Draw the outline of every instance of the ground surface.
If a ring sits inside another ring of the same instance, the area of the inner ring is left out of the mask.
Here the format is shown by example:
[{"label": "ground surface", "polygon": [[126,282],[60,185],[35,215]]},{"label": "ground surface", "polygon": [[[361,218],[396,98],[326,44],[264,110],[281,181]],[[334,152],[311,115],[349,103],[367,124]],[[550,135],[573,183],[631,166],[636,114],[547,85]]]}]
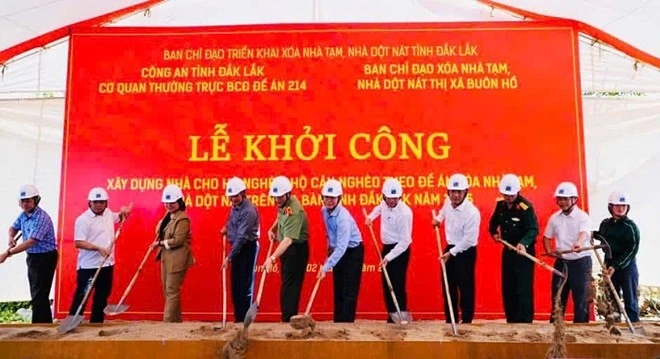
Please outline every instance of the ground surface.
[{"label": "ground surface", "polygon": [[[435,341],[439,340],[452,341],[509,342],[551,342],[553,326],[547,323],[521,324],[508,324],[500,322],[481,321],[468,325],[459,325],[459,333],[457,337],[452,336],[451,325],[436,321],[421,321],[402,326],[373,321],[361,320],[351,324],[337,324],[329,322],[318,322],[314,332],[293,329],[290,325],[282,323],[254,323],[249,329],[249,340],[302,340],[407,341]],[[230,340],[242,326],[229,323],[226,329],[221,329],[217,323],[197,322],[188,322],[175,324],[155,322],[135,321],[110,321],[103,325],[93,325],[83,324],[68,334],[57,334],[57,325],[49,326],[0,326],[0,340],[210,340]],[[609,334],[602,324],[579,325],[567,324],[565,343],[660,343],[660,323],[635,324],[644,327],[645,334],[631,335],[623,324],[619,326],[622,335],[618,336]]]}]

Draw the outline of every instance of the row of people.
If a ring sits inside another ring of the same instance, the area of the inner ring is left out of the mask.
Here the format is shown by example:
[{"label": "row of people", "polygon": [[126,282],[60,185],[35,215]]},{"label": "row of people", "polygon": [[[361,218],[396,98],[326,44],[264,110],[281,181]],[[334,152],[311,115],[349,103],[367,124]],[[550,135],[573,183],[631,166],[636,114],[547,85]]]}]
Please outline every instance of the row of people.
[{"label": "row of people", "polygon": [[[510,242],[517,250],[502,250],[502,293],[507,323],[531,323],[534,315],[533,283],[534,263],[516,253],[525,252],[535,256],[538,222],[532,203],[520,194],[521,187],[517,176],[509,174],[500,179],[499,190],[503,197],[498,201],[489,223],[489,231],[494,240]],[[446,202],[432,223],[435,227],[444,223],[447,244],[440,259],[445,262],[453,309],[458,319],[459,306],[463,323],[470,323],[474,315],[475,282],[474,273],[481,216],[479,210],[466,198],[469,188],[467,177],[455,173],[448,182]],[[343,191],[340,181],[332,179],[326,182],[321,191],[323,206],[321,212],[327,239],[327,258],[317,274],[322,277],[333,270],[334,322],[354,322],[364,259],[362,235],[354,218],[341,203]],[[75,220],[74,242],[79,251],[77,266],[77,286],[70,308],[71,316],[77,310],[95,270],[104,263],[94,288],[91,322],[103,322],[105,307],[112,288],[114,249],[110,244],[114,237],[116,224],[130,215],[130,208],[122,207],[117,214],[108,208],[108,194],[103,188],[93,188],[88,195],[88,209]],[[302,285],[309,257],[309,224],[306,211],[292,192],[292,184],[285,176],[273,178],[269,192],[278,207],[277,219],[268,229],[269,240],[279,243],[274,251],[262,265],[268,272],[279,259],[281,265],[282,283],[280,301],[282,321],[287,322],[298,313]],[[48,214],[39,207],[40,196],[35,186],[27,185],[20,188],[19,204],[23,211],[9,230],[9,249],[0,255],[0,264],[16,253],[27,251],[28,277],[32,294],[33,323],[53,322],[48,299],[58,256],[53,225]],[[559,210],[550,217],[543,238],[545,253],[556,258],[554,266],[560,270],[566,264],[570,278],[561,295],[564,308],[570,291],[575,305],[575,322],[588,322],[588,287],[591,276],[591,260],[589,252],[557,254],[568,249],[577,250],[587,245],[590,232],[589,216],[577,206],[577,188],[567,181],[558,185],[555,195]],[[235,321],[242,322],[253,299],[255,268],[259,250],[260,227],[259,212],[248,198],[246,184],[235,176],[227,182],[225,192],[232,204],[228,220],[221,230],[231,244],[231,250],[222,265],[231,267],[231,289]],[[163,319],[167,322],[181,322],[180,290],[187,271],[195,262],[191,247],[190,219],[187,215],[182,191],[177,185],[167,185],[161,198],[167,212],[156,227],[157,258],[161,263],[161,279],[165,304]],[[382,186],[383,201],[368,214],[365,221],[368,226],[380,216],[380,237],[383,245],[381,266],[386,266],[401,311],[408,311],[406,281],[412,240],[413,210],[402,200],[403,188],[396,179],[388,178]],[[599,231],[607,238],[612,250],[612,258],[607,259],[608,272],[618,290],[622,290],[627,312],[633,322],[639,320],[636,292],[638,275],[635,260],[639,244],[639,232],[634,222],[627,217],[630,207],[627,196],[615,191],[610,197],[608,207],[612,216],[602,222]],[[383,293],[388,313],[396,312],[395,306],[383,276]],[[553,275],[552,286],[553,299],[561,279]],[[20,230],[24,242],[17,244],[15,236]],[[445,314],[448,309],[445,292]]]}]

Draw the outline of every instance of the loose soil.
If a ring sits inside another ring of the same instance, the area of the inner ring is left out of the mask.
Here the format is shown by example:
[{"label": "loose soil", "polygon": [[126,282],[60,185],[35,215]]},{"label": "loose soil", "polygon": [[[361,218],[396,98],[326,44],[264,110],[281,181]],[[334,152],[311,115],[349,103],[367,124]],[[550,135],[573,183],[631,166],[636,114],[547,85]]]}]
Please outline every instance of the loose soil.
[{"label": "loose soil", "polygon": [[[476,321],[471,324],[458,324],[459,336],[453,336],[450,325],[440,321],[418,321],[407,325],[387,324],[381,321],[358,320],[354,323],[317,322],[314,330],[295,330],[287,323],[253,323],[249,328],[247,341],[260,340],[328,340],[345,341],[349,340],[364,341],[439,341],[520,342],[552,342],[554,327],[546,321],[530,324],[507,324],[500,321]],[[0,326],[0,340],[102,340],[106,341],[121,340],[212,340],[231,341],[242,328],[242,324],[229,323],[225,329],[219,328],[212,323],[204,322],[166,323],[159,322],[111,320],[102,325],[82,324],[70,333],[57,334],[57,325],[47,326],[32,325],[26,326]],[[635,323],[635,327],[644,326],[647,335],[631,335],[624,323],[616,323],[622,335],[612,335],[603,323],[584,325],[573,324],[569,322],[565,326],[566,343],[657,343],[660,338],[660,322]],[[246,340],[240,340],[241,345],[236,349],[241,349]]]}]

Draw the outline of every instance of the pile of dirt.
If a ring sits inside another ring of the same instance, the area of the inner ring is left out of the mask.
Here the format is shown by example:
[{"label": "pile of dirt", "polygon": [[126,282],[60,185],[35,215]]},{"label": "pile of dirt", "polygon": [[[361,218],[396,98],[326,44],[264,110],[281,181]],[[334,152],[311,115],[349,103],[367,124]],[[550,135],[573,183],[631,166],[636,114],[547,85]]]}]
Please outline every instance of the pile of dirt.
[{"label": "pile of dirt", "polygon": [[546,353],[546,359],[565,358],[567,353],[565,342],[565,324],[563,319],[564,311],[561,301],[561,296],[564,287],[568,279],[568,274],[565,264],[564,266],[564,277],[557,290],[554,300],[554,309],[552,315],[554,328],[552,338],[552,342],[550,347]]},{"label": "pile of dirt", "polygon": [[242,329],[238,329],[235,333],[231,340],[226,342],[223,348],[223,358],[228,359],[241,359],[245,358],[245,354],[249,346],[249,342],[247,336],[248,331]]},{"label": "pile of dirt", "polygon": [[614,303],[616,302],[614,298],[606,278],[607,274],[604,272],[600,274],[598,282],[598,292],[596,306],[597,314],[604,318],[605,318],[605,327],[609,332],[610,334],[617,335],[621,335],[621,331],[616,327],[616,323],[620,320],[620,314],[615,311]]},{"label": "pile of dirt", "polygon": [[101,337],[109,337],[117,335],[124,333],[128,332],[127,331],[126,329],[109,329],[107,330],[101,330],[98,332],[98,336]]},{"label": "pile of dirt", "polygon": [[31,329],[29,330],[25,330],[19,331],[15,333],[11,333],[7,335],[5,339],[46,339],[54,335],[54,333],[48,330],[35,330]]}]

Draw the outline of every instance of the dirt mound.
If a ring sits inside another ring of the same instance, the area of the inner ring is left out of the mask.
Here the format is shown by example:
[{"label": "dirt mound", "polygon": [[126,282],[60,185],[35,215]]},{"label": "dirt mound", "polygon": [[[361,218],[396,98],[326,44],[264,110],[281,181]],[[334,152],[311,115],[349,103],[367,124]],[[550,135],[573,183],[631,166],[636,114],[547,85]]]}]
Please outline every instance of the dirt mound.
[{"label": "dirt mound", "polygon": [[22,331],[8,336],[8,339],[43,339],[52,335],[51,334],[48,330],[29,330],[27,331]]},{"label": "dirt mound", "polygon": [[223,350],[223,358],[228,359],[241,359],[245,358],[245,354],[247,350],[249,343],[247,336],[247,332],[242,329],[238,329],[233,338],[225,343]]},{"label": "dirt mound", "polygon": [[523,338],[530,342],[544,342],[546,339],[543,335],[535,331],[527,331],[522,334]]},{"label": "dirt mound", "polygon": [[111,329],[109,330],[101,330],[98,332],[98,336],[103,337],[109,337],[122,334],[124,333],[128,333],[128,330],[126,329]]},{"label": "dirt mound", "polygon": [[200,328],[190,330],[190,333],[197,335],[204,336],[212,336],[217,334],[223,330],[221,327],[217,327],[209,325],[203,325],[199,327]]}]

